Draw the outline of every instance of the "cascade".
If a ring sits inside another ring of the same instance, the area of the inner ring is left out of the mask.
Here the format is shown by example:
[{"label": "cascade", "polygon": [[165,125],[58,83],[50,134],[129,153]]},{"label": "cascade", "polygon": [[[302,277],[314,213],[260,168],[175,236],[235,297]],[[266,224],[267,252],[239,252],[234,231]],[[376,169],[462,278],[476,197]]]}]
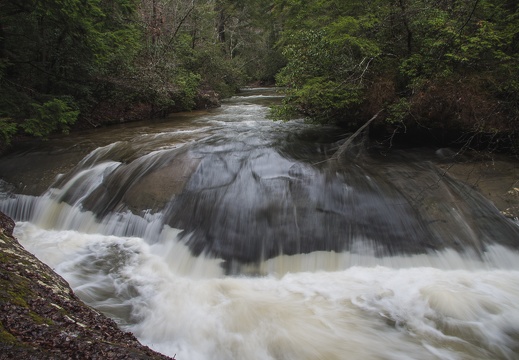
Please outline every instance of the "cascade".
[{"label": "cascade", "polygon": [[[88,144],[79,162],[77,152],[61,165],[68,170],[62,174],[52,160],[68,149],[33,150],[13,154],[0,161],[0,210],[18,221],[15,234],[23,245],[64,277],[82,300],[107,314],[151,348],[181,359],[514,359],[519,351],[519,225],[504,216],[473,187],[441,170],[441,160],[433,150],[397,151],[385,155],[361,142],[345,152],[340,146],[348,135],[333,127],[318,128],[301,120],[285,123],[267,119],[268,105],[280,101],[273,89],[250,89],[224,103],[222,108],[155,122],[110,130],[119,134],[117,143],[95,138],[95,134],[80,134]],[[47,160],[54,177],[33,172],[30,177],[9,164],[40,162]],[[37,193],[34,179],[48,179],[47,190]],[[341,156],[332,166],[329,161],[340,147]]]}]

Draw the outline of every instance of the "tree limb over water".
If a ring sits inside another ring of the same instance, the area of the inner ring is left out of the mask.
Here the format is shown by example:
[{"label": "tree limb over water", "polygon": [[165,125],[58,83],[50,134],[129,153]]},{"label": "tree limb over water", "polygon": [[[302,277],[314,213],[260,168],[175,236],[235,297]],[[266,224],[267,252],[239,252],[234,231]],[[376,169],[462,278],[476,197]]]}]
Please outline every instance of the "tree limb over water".
[{"label": "tree limb over water", "polygon": [[355,140],[362,134],[367,130],[370,125],[379,115],[383,110],[381,109],[370,119],[363,125],[353,134],[349,136],[346,140],[330,158],[328,161],[339,161],[343,159],[344,154],[352,145]]}]

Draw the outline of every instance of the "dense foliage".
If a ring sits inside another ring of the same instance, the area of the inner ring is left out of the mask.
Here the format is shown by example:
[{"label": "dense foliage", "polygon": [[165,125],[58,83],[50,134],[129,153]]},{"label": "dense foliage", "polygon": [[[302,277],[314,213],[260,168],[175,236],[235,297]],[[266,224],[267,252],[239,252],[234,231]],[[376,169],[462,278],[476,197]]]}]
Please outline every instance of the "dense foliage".
[{"label": "dense foliage", "polygon": [[214,0],[4,0],[0,4],[0,150],[17,132],[42,137],[57,131],[66,132],[77,122],[91,126],[162,114],[170,111],[191,109],[197,106],[204,106],[203,99],[227,96],[249,80],[272,80],[279,67],[280,55],[273,47],[275,30],[268,12],[270,6],[261,1]]},{"label": "dense foliage", "polygon": [[287,87],[285,105],[277,111],[286,117],[298,112],[313,120],[324,122],[332,121],[357,127],[357,121],[365,121],[380,109],[384,109],[385,130],[399,132],[427,129],[427,133],[456,136],[460,134],[503,141],[513,146],[517,139],[516,131],[519,127],[519,23],[518,2],[511,0],[363,0],[342,1],[336,0],[278,0],[276,12],[283,19],[284,31],[280,44],[289,64],[278,74],[278,83]]},{"label": "dense foliage", "polygon": [[355,127],[382,109],[377,128],[383,134],[413,133],[427,130],[429,134],[454,137],[464,134],[472,139],[499,141],[517,147],[517,131],[519,120],[519,18],[517,0],[146,0],[3,0],[0,4],[0,148],[15,135],[22,133],[43,137],[57,131],[68,131],[77,122],[91,126],[206,106],[204,100],[228,96],[245,83],[275,81],[286,89],[286,101],[276,112],[278,116],[302,115],[316,122],[332,122]]},{"label": "dense foliage", "polygon": [[136,5],[129,0],[110,1],[52,0],[41,1],[31,0],[20,1],[6,0],[0,4],[0,138],[6,142],[19,128],[35,136],[45,136],[56,130],[67,131],[76,120],[81,110],[94,101],[95,93],[108,84],[108,80],[102,78],[103,74],[113,73],[117,74],[119,64],[124,62],[129,53],[137,51],[138,35],[135,27],[126,17],[131,15]]}]

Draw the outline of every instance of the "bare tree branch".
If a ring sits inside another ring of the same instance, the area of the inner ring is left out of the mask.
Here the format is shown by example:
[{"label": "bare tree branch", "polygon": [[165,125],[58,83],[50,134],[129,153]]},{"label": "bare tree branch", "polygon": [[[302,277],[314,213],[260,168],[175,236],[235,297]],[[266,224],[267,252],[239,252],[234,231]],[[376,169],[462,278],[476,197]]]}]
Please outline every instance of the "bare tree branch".
[{"label": "bare tree branch", "polygon": [[353,134],[342,144],[329,160],[330,161],[336,161],[340,160],[343,154],[356,138],[374,121],[383,110],[381,109],[370,119]]}]

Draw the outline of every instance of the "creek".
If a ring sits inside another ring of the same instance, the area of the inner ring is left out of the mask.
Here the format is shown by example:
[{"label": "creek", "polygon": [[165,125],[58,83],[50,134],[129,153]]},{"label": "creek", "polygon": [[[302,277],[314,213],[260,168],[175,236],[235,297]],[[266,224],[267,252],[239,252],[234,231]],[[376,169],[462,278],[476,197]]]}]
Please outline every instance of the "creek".
[{"label": "creek", "polygon": [[78,134],[20,148],[0,160],[0,210],[17,221],[15,233],[21,244],[64,277],[82,300],[113,318],[125,330],[133,332],[146,346],[179,359],[517,359],[519,344],[519,225],[498,210],[517,204],[519,164],[509,159],[495,158],[482,162],[469,153],[459,154],[449,149],[387,149],[368,142],[362,134],[343,145],[349,135],[332,126],[314,126],[301,120],[278,122],[268,119],[268,106],[281,101],[274,89],[246,89],[216,109],[173,115],[165,120],[128,124]]}]

